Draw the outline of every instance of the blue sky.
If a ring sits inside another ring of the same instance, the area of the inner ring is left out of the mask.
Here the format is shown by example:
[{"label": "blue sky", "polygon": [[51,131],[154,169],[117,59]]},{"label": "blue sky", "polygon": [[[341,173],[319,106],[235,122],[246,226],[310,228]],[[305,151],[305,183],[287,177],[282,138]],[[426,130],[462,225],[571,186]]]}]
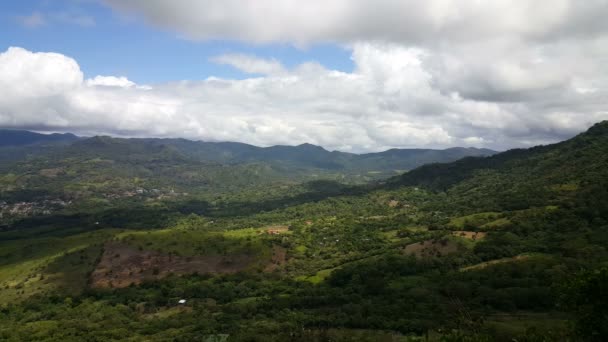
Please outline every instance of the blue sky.
[{"label": "blue sky", "polygon": [[[210,59],[216,56],[231,53],[241,53],[279,60],[289,68],[308,61],[315,61],[332,70],[351,71],[353,67],[349,50],[336,44],[315,44],[302,48],[297,48],[292,44],[250,44],[234,41],[219,40],[211,41],[197,41],[181,38],[179,33],[153,27],[136,18],[123,15],[96,1],[82,1],[20,0],[1,2],[0,7],[0,47],[4,50],[10,46],[22,47],[31,51],[49,51],[61,53],[76,59],[87,78],[99,75],[120,75],[138,83],[155,83],[180,80],[200,80],[211,76],[240,79],[249,76],[230,66],[213,63]],[[23,23],[23,18],[37,13],[44,17],[45,23],[31,28]],[[63,19],[51,19],[59,15],[91,19],[94,24],[82,24]]]}]

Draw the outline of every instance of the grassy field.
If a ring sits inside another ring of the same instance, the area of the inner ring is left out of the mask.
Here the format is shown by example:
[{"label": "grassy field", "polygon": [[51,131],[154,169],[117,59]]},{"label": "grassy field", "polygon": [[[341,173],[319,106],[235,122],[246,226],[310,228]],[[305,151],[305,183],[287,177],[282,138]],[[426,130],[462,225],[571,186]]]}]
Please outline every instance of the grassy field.
[{"label": "grassy field", "polygon": [[296,280],[303,281],[307,281],[316,284],[323,282],[327,277],[329,277],[332,272],[338,268],[330,268],[332,269],[327,269],[321,270],[315,273],[314,275],[310,276],[300,276],[296,278]]},{"label": "grassy field", "polygon": [[199,230],[164,229],[162,230],[155,230],[126,232],[116,237],[121,241],[142,250],[151,250],[181,256],[214,255],[221,255],[243,253],[247,253],[258,254],[263,252],[267,247],[264,241],[264,236],[252,229],[247,229],[224,232]]},{"label": "grassy field", "polygon": [[464,230],[468,227],[476,227],[480,228],[485,225],[491,223],[503,218],[501,213],[495,212],[484,212],[458,217],[452,218],[449,223],[448,227],[453,229]]},{"label": "grassy field", "polygon": [[104,230],[64,237],[49,237],[36,239],[0,241],[0,302],[6,303],[23,300],[35,294],[58,290],[74,293],[81,291],[86,285],[86,275],[93,269],[104,242],[110,239],[120,231],[114,230]]}]

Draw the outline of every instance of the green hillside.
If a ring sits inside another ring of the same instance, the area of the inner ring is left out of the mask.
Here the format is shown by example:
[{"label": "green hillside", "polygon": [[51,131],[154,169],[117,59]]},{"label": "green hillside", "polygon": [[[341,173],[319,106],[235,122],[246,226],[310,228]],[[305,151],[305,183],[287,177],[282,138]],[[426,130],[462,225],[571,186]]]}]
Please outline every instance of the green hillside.
[{"label": "green hillside", "polygon": [[[197,151],[189,141],[126,140],[103,137],[87,139],[8,167],[0,175],[4,212],[0,246],[0,340],[78,341],[82,340],[179,341],[553,341],[602,340],[608,325],[606,310],[608,247],[608,122],[602,122],[570,140],[551,145],[506,152],[487,157],[462,159],[451,163],[426,165],[385,181],[365,183],[331,165],[347,165],[341,155],[312,146],[297,147],[303,156],[289,160],[289,147],[275,147],[271,155],[284,157],[256,157],[243,163],[237,150],[254,148],[238,144],[224,149],[233,151],[211,162],[200,155],[220,153],[214,144]],[[399,152],[365,156],[366,163],[379,164],[378,158],[399,158]],[[27,208],[21,201],[36,203]]]}]

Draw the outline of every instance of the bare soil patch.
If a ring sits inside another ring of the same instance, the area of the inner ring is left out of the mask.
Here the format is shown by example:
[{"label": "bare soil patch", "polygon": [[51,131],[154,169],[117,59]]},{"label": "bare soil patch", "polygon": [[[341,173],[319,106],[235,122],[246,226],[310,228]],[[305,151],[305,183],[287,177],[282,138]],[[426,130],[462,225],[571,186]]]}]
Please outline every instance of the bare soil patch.
[{"label": "bare soil patch", "polygon": [[414,255],[418,258],[440,257],[441,256],[457,252],[463,247],[457,243],[453,241],[446,239],[442,239],[440,240],[428,240],[408,245],[404,248],[403,253],[407,255]]},{"label": "bare soil patch", "polygon": [[120,242],[108,242],[105,246],[101,259],[90,277],[90,286],[97,288],[120,288],[139,284],[145,281],[161,279],[171,274],[180,275],[199,273],[233,273],[245,270],[256,262],[256,256],[246,254],[234,255],[215,255],[188,257],[169,255],[153,251],[141,251],[136,248]]},{"label": "bare soil patch", "polygon": [[278,245],[274,245],[272,249],[272,253],[271,262],[265,267],[264,271],[269,272],[271,272],[275,270],[279,267],[283,265],[287,262],[287,250],[283,247]]},{"label": "bare soil patch", "polygon": [[265,233],[267,234],[274,235],[282,234],[288,232],[289,228],[289,226],[282,225],[278,225],[276,226],[272,226],[266,227],[262,233],[266,232]]}]

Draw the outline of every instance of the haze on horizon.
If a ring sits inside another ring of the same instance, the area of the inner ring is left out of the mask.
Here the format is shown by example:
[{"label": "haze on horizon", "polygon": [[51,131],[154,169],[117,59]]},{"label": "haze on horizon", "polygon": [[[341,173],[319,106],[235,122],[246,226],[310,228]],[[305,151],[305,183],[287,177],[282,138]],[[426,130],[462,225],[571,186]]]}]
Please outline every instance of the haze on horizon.
[{"label": "haze on horizon", "polygon": [[56,1],[28,0],[1,4],[0,31],[0,127],[88,135],[104,134],[131,137],[179,137],[194,140],[243,142],[259,146],[311,144],[348,152],[369,152],[397,148],[439,148],[469,146],[499,150],[554,142],[573,136],[599,121],[607,119],[608,65],[608,0],[462,1],[328,1],[216,0],[199,1],[89,0]]}]

